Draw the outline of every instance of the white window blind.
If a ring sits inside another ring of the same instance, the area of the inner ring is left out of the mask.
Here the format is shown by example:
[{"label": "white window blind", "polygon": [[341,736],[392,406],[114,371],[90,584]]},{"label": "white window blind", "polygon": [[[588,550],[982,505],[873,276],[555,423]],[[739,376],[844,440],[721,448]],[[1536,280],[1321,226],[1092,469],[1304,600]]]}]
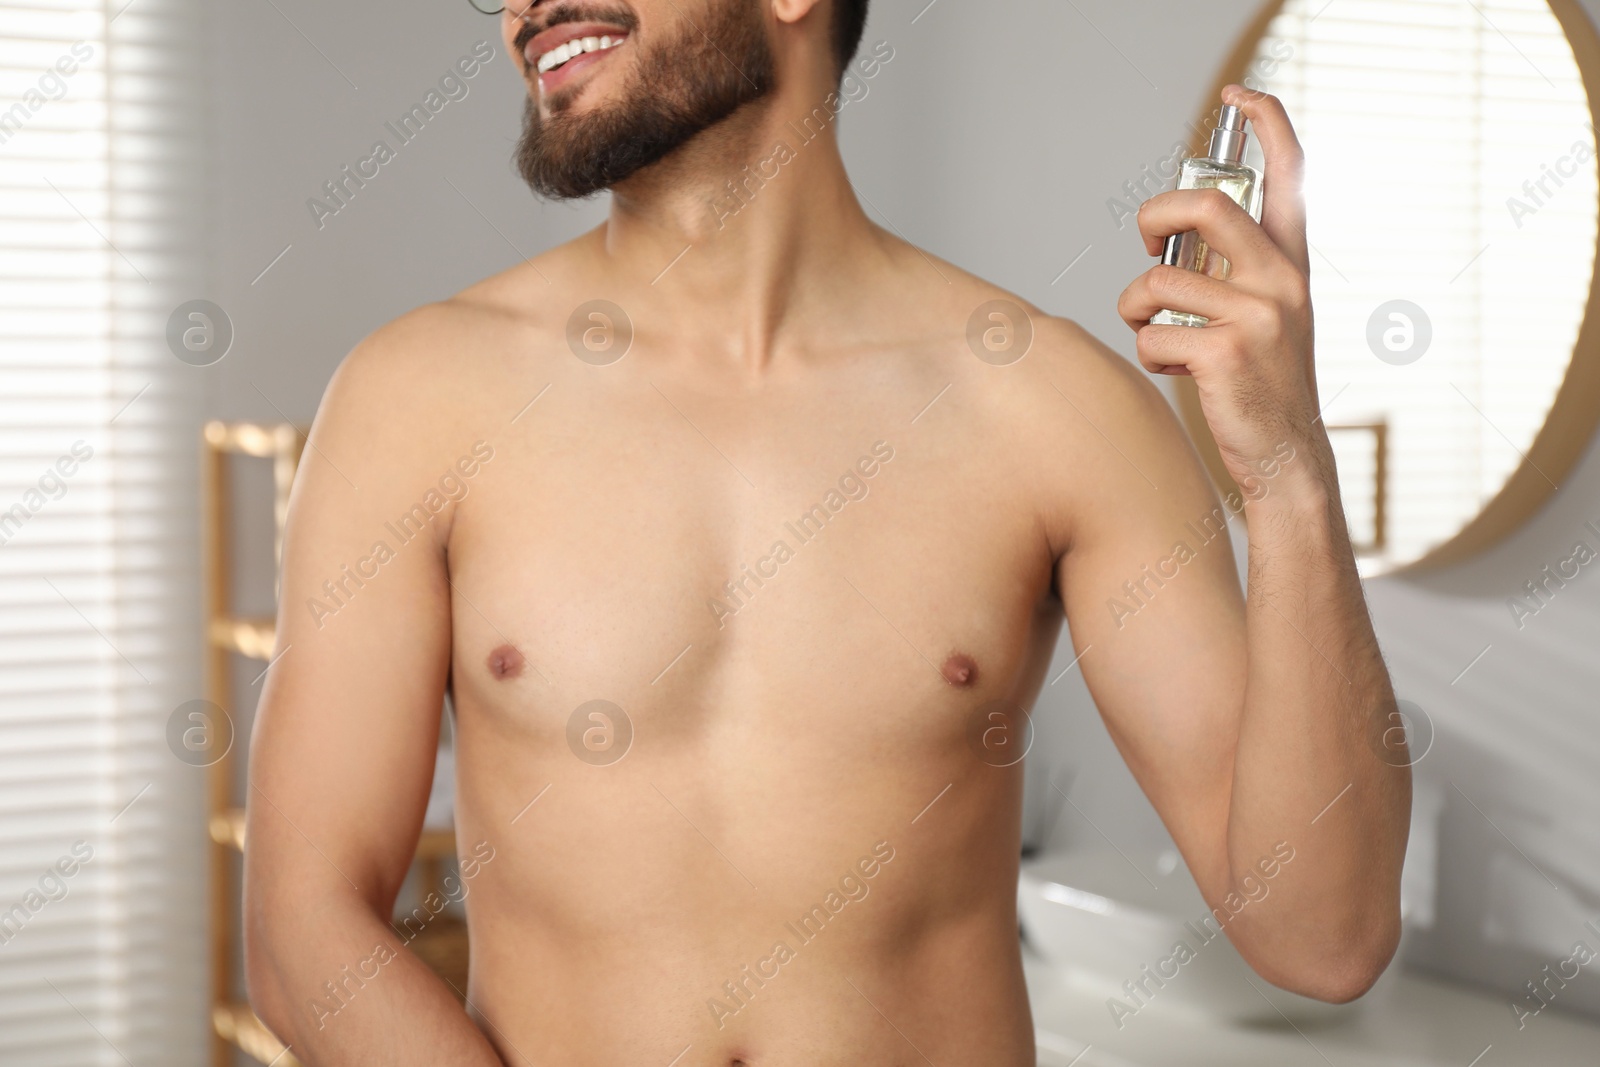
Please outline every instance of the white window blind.
[{"label": "white window blind", "polygon": [[198,370],[179,363],[164,346],[167,314],[196,291],[197,184],[205,162],[196,151],[194,68],[203,44],[193,0],[27,0],[0,3],[0,1064],[201,1064],[205,1045],[202,772],[179,763],[166,748],[165,727],[172,708],[198,695],[195,476]]},{"label": "white window blind", "polygon": [[[1413,559],[1455,533],[1507,480],[1543,423],[1571,359],[1594,267],[1597,201],[1595,137],[1581,76],[1562,28],[1544,0],[1290,0],[1259,48],[1252,83],[1284,98],[1305,142],[1320,385],[1329,425],[1389,421],[1389,551],[1370,563]],[[1398,299],[1422,308],[1431,328],[1431,347],[1415,362],[1394,366],[1377,357],[1368,342],[1368,324],[1377,308]],[[1366,541],[1374,518],[1373,436],[1354,432],[1334,435],[1353,535]]]}]

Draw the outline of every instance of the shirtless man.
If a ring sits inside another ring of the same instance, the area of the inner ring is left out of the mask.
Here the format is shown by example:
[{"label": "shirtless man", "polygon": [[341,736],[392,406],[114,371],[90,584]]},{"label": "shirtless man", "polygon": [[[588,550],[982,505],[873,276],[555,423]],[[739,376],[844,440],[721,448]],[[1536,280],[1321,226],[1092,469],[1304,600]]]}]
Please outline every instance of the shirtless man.
[{"label": "shirtless man", "polygon": [[[1071,323],[1045,314],[874,226],[857,204],[836,147],[829,93],[886,52],[856,52],[867,0],[541,0],[500,20],[530,94],[521,170],[547,196],[614,195],[600,229],[382,328],[347,357],[326,393],[293,494],[277,641],[252,746],[245,909],[249,987],[259,1015],[308,1064],[702,1067],[1025,1066],[1035,1057],[1017,933],[1022,737],[1064,615],[1103,720],[1212,905],[1229,910],[1272,869],[1271,899],[1239,911],[1226,933],[1267,981],[1330,1002],[1359,997],[1393,955],[1410,778],[1373,748],[1395,705],[1352,560],[1314,384],[1300,149],[1279,102],[1234,88],[1269,156],[1267,221],[1260,226],[1219,193],[1170,193],[1147,202],[1138,221],[1152,256],[1166,235],[1197,229],[1236,266],[1228,283],[1156,265],[1120,301],[1146,372],[1192,373],[1229,470],[1248,496],[1248,603],[1225,539],[1202,533],[1224,513],[1193,448],[1150,378]],[[458,844],[472,945],[467,1007],[411,953],[389,918],[419,835],[447,688],[455,708]],[[1205,329],[1147,325],[1164,306],[1208,315]]]}]

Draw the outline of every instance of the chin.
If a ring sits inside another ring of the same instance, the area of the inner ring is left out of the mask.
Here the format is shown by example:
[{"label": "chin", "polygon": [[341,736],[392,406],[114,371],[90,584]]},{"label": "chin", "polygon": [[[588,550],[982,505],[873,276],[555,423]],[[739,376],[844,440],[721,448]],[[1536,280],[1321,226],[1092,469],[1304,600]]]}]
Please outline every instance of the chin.
[{"label": "chin", "polygon": [[616,104],[619,94],[615,91],[589,83],[551,93],[544,91],[536,83],[532,89],[532,99],[542,118],[547,120],[557,117],[579,117],[598,112]]}]

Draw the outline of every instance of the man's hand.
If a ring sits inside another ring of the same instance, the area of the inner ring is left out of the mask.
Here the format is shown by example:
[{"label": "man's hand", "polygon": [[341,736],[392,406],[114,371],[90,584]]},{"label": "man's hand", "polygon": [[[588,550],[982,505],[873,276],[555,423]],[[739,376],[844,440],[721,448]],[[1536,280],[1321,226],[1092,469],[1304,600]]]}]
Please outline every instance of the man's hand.
[{"label": "man's hand", "polygon": [[[1304,154],[1285,110],[1277,98],[1231,85],[1224,92],[1223,101],[1240,107],[1253,124],[1266,158],[1264,221],[1258,223],[1226,194],[1217,190],[1173,191],[1145,202],[1137,219],[1148,253],[1158,257],[1168,236],[1195,230],[1233,266],[1227,282],[1175,266],[1158,265],[1135,280],[1119,299],[1119,314],[1136,333],[1139,360],[1148,372],[1193,375],[1205,415],[1230,474],[1241,484],[1258,473],[1283,443],[1316,455],[1325,449],[1300,447],[1316,434],[1317,398],[1313,359],[1313,320],[1309,290],[1309,266],[1303,186]],[[1203,328],[1150,324],[1151,317],[1165,308],[1206,316],[1211,323]]]}]

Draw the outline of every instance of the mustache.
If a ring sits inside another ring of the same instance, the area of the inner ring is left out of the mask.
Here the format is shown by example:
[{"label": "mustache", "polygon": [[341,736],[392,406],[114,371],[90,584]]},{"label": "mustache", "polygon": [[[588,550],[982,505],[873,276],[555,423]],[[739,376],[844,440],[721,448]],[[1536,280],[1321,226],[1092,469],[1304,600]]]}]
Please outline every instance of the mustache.
[{"label": "mustache", "polygon": [[514,49],[519,56],[523,53],[529,41],[542,32],[563,24],[587,21],[601,22],[616,26],[631,34],[637,30],[638,18],[632,11],[624,7],[604,8],[570,4],[554,9],[537,25],[524,21],[518,30],[513,42]]}]

